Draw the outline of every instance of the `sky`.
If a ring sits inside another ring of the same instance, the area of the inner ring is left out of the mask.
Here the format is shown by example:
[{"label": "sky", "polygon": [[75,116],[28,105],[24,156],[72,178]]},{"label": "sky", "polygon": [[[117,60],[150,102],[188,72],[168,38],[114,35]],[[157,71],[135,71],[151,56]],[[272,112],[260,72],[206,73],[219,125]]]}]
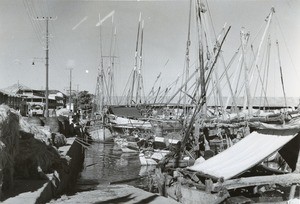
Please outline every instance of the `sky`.
[{"label": "sky", "polygon": [[[70,68],[72,68],[72,90],[85,90],[95,94],[97,73],[100,62],[100,46],[98,22],[106,17],[113,12],[113,25],[111,16],[104,21],[101,26],[102,32],[103,55],[109,56],[112,36],[114,25],[117,31],[116,40],[115,88],[118,95],[122,93],[134,65],[135,47],[139,16],[140,12],[144,21],[143,64],[143,73],[145,93],[149,92],[157,76],[161,71],[161,85],[165,86],[173,82],[184,70],[188,24],[189,0],[171,0],[165,1],[157,0],[123,1],[89,0],[0,0],[0,88],[4,88],[16,83],[22,84],[34,89],[45,89],[45,22],[36,18],[53,17],[49,24],[50,39],[49,44],[49,88],[65,92],[69,89],[70,79]],[[280,40],[281,58],[287,96],[300,97],[300,39],[300,0],[203,0],[203,3],[208,4],[215,32],[219,33],[225,23],[231,28],[222,48],[225,62],[228,63],[240,44],[240,31],[243,26],[253,36],[258,32],[273,5],[275,9],[274,22],[277,22],[277,35]],[[191,33],[191,63],[196,61],[197,46],[194,13],[192,13]],[[280,95],[280,82],[274,75],[270,89],[270,95]]]}]

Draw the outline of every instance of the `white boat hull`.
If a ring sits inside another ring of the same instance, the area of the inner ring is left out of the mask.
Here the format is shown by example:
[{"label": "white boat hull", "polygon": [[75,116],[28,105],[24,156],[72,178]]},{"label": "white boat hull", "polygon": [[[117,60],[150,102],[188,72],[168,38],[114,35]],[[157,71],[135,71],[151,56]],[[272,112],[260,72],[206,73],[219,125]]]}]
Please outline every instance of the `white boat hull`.
[{"label": "white boat hull", "polygon": [[109,117],[109,121],[113,124],[114,124],[113,126],[117,128],[132,128],[147,129],[151,129],[152,127],[151,123],[149,121],[139,120],[132,119],[120,117],[114,115],[110,115]]},{"label": "white boat hull", "polygon": [[98,129],[89,131],[90,136],[93,141],[96,142],[103,142],[112,140],[112,134],[109,129],[105,128],[100,128]]},{"label": "white boat hull", "polygon": [[125,153],[138,153],[138,149],[135,149],[129,148],[126,146],[122,147],[121,148],[122,152]]}]

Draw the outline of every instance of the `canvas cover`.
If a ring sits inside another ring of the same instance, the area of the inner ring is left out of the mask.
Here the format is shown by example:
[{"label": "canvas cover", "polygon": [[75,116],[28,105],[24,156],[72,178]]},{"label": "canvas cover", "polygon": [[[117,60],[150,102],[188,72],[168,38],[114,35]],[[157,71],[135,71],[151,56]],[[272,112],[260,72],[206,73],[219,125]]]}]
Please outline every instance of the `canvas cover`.
[{"label": "canvas cover", "polygon": [[190,170],[199,172],[203,175],[213,178],[217,179],[222,177],[226,180],[234,177],[242,173],[261,162],[269,156],[280,149],[291,140],[299,133],[293,130],[277,131],[273,131],[266,132],[263,133],[253,132],[237,143],[231,147],[224,151],[200,164],[196,164],[187,168]]},{"label": "canvas cover", "polygon": [[135,107],[116,106],[110,106],[109,109],[110,114],[113,114],[120,117],[123,117],[135,119],[141,118],[142,116],[138,109]]}]

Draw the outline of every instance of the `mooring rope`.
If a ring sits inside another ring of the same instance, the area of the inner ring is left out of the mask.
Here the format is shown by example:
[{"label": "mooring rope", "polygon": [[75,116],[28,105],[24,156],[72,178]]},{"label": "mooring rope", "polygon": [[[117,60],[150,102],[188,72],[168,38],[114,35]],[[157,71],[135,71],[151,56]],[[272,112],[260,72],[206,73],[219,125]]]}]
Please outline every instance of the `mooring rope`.
[{"label": "mooring rope", "polygon": [[90,149],[90,144],[87,143],[83,140],[76,138],[75,141],[76,142],[82,146],[83,148]]}]

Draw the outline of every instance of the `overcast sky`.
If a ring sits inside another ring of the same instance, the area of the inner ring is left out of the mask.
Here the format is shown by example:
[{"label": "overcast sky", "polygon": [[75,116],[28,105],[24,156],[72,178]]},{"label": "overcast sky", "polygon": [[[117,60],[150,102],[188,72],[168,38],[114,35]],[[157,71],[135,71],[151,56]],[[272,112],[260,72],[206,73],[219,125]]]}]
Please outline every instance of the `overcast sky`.
[{"label": "overcast sky", "polygon": [[[114,10],[114,23],[117,29],[116,64],[116,92],[121,93],[134,66],[134,55],[138,21],[140,11],[145,22],[144,37],[144,60],[143,73],[146,92],[150,90],[158,74],[162,72],[162,86],[174,81],[184,68],[185,50],[187,36],[189,0],[165,1],[154,0],[140,1],[70,0],[0,0],[0,88],[4,88],[18,82],[35,89],[45,89],[45,67],[44,63],[45,51],[45,21],[33,20],[37,17],[50,16],[54,18],[49,24],[50,44],[49,88],[64,91],[69,87],[69,68],[73,68],[72,89],[86,90],[95,93],[97,71],[100,61],[99,54],[99,29],[96,25],[99,21],[99,12],[102,19]],[[257,33],[270,11],[271,7],[275,7],[275,20],[279,26],[277,35],[281,42],[284,74],[288,96],[300,96],[300,69],[300,0],[208,0],[209,7],[216,32],[220,31],[225,23],[232,27],[222,49],[227,63],[236,50],[240,42],[240,30],[243,26],[253,34]],[[109,55],[109,51],[112,29],[112,19],[108,18],[103,24],[103,45],[104,55]],[[197,45],[192,38],[191,54],[193,58]],[[194,32],[195,23],[192,23],[192,32]],[[34,58],[36,58],[34,67],[31,65]],[[279,91],[274,86],[274,93]],[[274,80],[274,84],[281,82]]]}]

